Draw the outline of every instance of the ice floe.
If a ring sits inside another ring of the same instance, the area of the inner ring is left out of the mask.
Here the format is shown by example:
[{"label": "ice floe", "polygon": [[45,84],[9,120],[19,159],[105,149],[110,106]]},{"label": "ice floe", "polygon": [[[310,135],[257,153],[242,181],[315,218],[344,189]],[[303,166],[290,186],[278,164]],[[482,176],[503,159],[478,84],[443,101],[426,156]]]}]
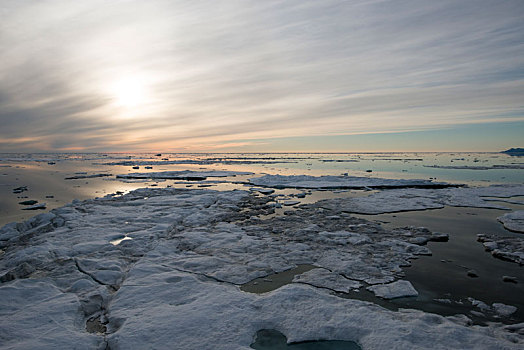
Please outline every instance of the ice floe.
[{"label": "ice floe", "polygon": [[22,279],[0,284],[0,329],[1,335],[0,348],[7,349],[95,349],[99,348],[101,342],[99,337],[84,331],[83,322],[83,314],[78,310],[81,310],[81,303],[75,293],[66,293],[51,282],[43,279]]},{"label": "ice floe", "polygon": [[516,211],[509,213],[505,214],[497,218],[504,226],[507,229],[512,231],[524,233],[524,210],[518,210],[520,211]]},{"label": "ice floe", "polygon": [[227,171],[195,171],[185,170],[183,171],[168,171],[160,172],[138,173],[121,174],[116,176],[117,178],[122,179],[173,179],[200,180],[204,180],[208,177],[227,177],[241,175],[252,175],[253,173],[249,172]]},{"label": "ice floe", "polygon": [[94,178],[101,177],[107,177],[112,176],[112,174],[104,173],[99,173],[97,174],[89,174],[91,175],[85,174],[76,174],[73,176],[66,177],[65,180],[78,179]]},{"label": "ice floe", "polygon": [[267,188],[261,188],[253,187],[248,189],[251,191],[253,191],[261,193],[267,195],[271,194],[275,192],[275,190]]},{"label": "ice floe", "polygon": [[407,297],[418,296],[418,292],[416,290],[409,281],[403,280],[399,280],[394,282],[386,284],[374,285],[366,288],[377,296],[386,299],[392,299],[396,298]]},{"label": "ice floe", "polygon": [[312,206],[320,207],[338,212],[348,212],[364,214],[373,214],[442,208],[445,206],[510,209],[500,204],[496,204],[493,198],[485,198],[488,197],[498,197],[497,202],[504,202],[505,198],[524,195],[524,185],[494,185],[486,187],[471,187],[432,189],[407,188],[386,190],[374,193],[364,197],[352,198],[341,198],[319,201]]},{"label": "ice floe", "polygon": [[33,210],[46,209],[46,203],[39,203],[31,205],[22,208],[22,210]]},{"label": "ice floe", "polygon": [[469,297],[467,301],[470,301],[472,305],[478,308],[483,313],[494,313],[498,315],[498,316],[502,316],[506,317],[511,315],[517,311],[517,307],[500,303],[494,302],[491,306],[482,301]]},{"label": "ice floe", "polygon": [[[322,208],[307,208],[296,210],[291,215],[261,220],[258,216],[271,211],[269,196],[256,196],[248,191],[228,191],[165,189],[156,188],[135,190],[124,195],[81,201],[36,216],[25,222],[8,224],[0,229],[0,332],[3,346],[10,349],[42,348],[113,349],[207,349],[248,349],[259,329],[277,329],[291,342],[323,339],[356,341],[364,349],[434,348],[435,344],[447,349],[479,348],[494,349],[520,349],[524,343],[519,326],[494,323],[487,326],[474,326],[466,316],[444,317],[415,310],[391,311],[369,302],[342,298],[330,294],[331,290],[345,290],[363,283],[388,284],[403,277],[402,267],[409,265],[409,260],[430,252],[427,247],[409,242],[415,238],[433,236],[428,230],[408,227],[389,231],[374,223],[353,217],[345,213],[327,218]],[[261,295],[241,291],[238,285],[253,279],[295,267],[300,264],[309,264],[320,267],[297,277],[297,282]],[[123,237],[131,237],[115,245],[111,243]]]},{"label": "ice floe", "polygon": [[108,316],[108,329],[114,332],[106,336],[110,349],[138,349],[146,347],[168,349],[175,341],[177,349],[248,349],[259,329],[277,329],[285,335],[289,342],[319,340],[344,340],[355,341],[365,349],[394,349],[435,348],[435,344],[447,349],[479,348],[490,349],[518,349],[522,344],[521,336],[504,329],[502,325],[483,327],[462,325],[454,319],[413,310],[389,311],[367,302],[337,298],[307,286],[289,285],[262,296],[240,292],[233,285],[221,284],[192,275],[170,270],[146,256],[131,273],[112,301]]},{"label": "ice floe", "polygon": [[319,189],[338,189],[345,188],[349,189],[376,188],[396,188],[413,187],[430,188],[457,187],[455,185],[439,182],[434,182],[430,180],[416,180],[394,179],[387,179],[366,177],[344,176],[322,176],[318,177],[306,175],[292,175],[288,176],[280,175],[262,175],[264,176],[248,179],[252,185],[276,188],[296,188]]},{"label": "ice floe", "polygon": [[489,252],[495,257],[500,259],[517,263],[524,266],[524,238],[518,237],[500,237],[492,235],[482,234],[478,234],[478,241],[483,244],[485,249]]},{"label": "ice floe", "polygon": [[278,158],[264,159],[246,159],[224,158],[222,159],[217,158],[213,159],[190,159],[168,160],[131,160],[112,162],[99,163],[97,164],[104,165],[138,166],[142,166],[149,165],[147,166],[170,165],[199,165],[222,164],[226,165],[249,164],[270,164],[293,163],[297,163],[296,161],[283,159],[279,160]]},{"label": "ice floe", "polygon": [[515,306],[503,304],[504,303],[493,303],[492,306],[496,313],[503,316],[508,316],[516,312],[517,310],[517,308]]},{"label": "ice floe", "polygon": [[335,291],[348,293],[349,291],[360,288],[363,285],[360,282],[353,280],[348,279],[339,274],[335,274],[325,269],[316,268],[308,271],[294,277],[293,282],[307,284],[318,287],[325,288]]},{"label": "ice floe", "polygon": [[489,170],[512,169],[524,169],[524,165],[522,164],[494,164],[496,165],[488,166],[470,166],[466,165],[460,166],[455,166],[433,165],[424,165],[424,167],[433,168],[447,169],[466,170]]},{"label": "ice floe", "polygon": [[24,205],[33,205],[38,203],[38,201],[34,200],[24,200],[26,201],[22,201],[17,204]]}]

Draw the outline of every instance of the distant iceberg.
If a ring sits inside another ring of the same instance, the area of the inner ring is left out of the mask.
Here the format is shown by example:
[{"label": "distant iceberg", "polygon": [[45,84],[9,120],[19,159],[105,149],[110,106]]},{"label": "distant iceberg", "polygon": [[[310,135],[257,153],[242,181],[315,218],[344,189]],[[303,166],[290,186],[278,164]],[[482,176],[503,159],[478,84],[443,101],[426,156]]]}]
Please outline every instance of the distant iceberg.
[{"label": "distant iceberg", "polygon": [[504,153],[513,156],[524,156],[524,148],[511,148],[509,149],[501,152],[499,153]]}]

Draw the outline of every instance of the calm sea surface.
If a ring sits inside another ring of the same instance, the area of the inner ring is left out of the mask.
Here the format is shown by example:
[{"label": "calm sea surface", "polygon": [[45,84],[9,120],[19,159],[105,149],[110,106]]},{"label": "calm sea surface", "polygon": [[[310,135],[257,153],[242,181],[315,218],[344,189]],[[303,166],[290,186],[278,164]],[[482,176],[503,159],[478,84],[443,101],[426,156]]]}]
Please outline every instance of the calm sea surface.
[{"label": "calm sea surface", "polygon": [[[125,192],[136,188],[154,185],[161,187],[169,185],[186,187],[186,185],[172,183],[176,181],[128,183],[117,180],[114,175],[135,172],[182,170],[229,170],[248,171],[258,174],[264,173],[290,175],[304,174],[317,176],[322,175],[339,175],[345,173],[349,175],[404,179],[430,179],[453,183],[460,183],[476,186],[486,186],[491,184],[524,183],[524,158],[497,153],[370,153],[314,154],[295,153],[281,154],[162,154],[158,156],[154,154],[100,154],[96,153],[84,154],[9,154],[0,154],[0,224],[28,219],[34,212],[21,211],[23,207],[17,203],[26,199],[36,200],[40,203],[46,203],[48,209],[56,208],[77,199],[93,198],[118,191]],[[114,176],[72,180],[64,180],[79,173],[96,174],[111,174]],[[27,191],[19,194],[13,194],[12,189],[27,185]],[[133,169],[134,162],[141,164],[151,162],[152,169],[145,169],[145,165],[139,165],[139,169]],[[195,162],[198,164],[164,164],[177,161],[184,162]],[[130,165],[109,165],[106,163],[124,163]],[[439,167],[459,167],[457,169]],[[217,188],[230,187],[221,185]]]}]

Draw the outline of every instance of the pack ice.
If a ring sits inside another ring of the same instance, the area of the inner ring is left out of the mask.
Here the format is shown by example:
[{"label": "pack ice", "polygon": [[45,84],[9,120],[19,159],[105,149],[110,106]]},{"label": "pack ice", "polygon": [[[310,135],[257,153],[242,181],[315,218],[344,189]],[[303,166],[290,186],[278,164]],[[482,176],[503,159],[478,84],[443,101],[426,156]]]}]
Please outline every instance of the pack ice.
[{"label": "pack ice", "polygon": [[[289,215],[262,220],[258,217],[274,210],[267,196],[256,196],[250,191],[228,191],[165,189],[139,189],[122,196],[79,201],[34,217],[26,222],[9,224],[0,229],[0,347],[7,349],[174,349],[248,349],[259,329],[274,329],[283,333],[290,342],[324,339],[356,341],[363,349],[465,349],[520,349],[524,342],[524,325],[505,325],[498,323],[481,326],[472,325],[466,316],[445,317],[416,310],[391,311],[369,302],[336,297],[331,291],[349,290],[364,284],[376,286],[377,293],[403,293],[409,289],[402,279],[402,267],[418,256],[431,253],[423,243],[431,240],[442,241],[442,236],[421,228],[410,227],[387,230],[376,224],[344,214],[326,216],[323,208],[315,207],[299,209]],[[255,278],[292,268],[300,264],[311,264],[318,268],[296,277],[296,281],[274,291],[260,295],[242,292],[238,286]]]}]

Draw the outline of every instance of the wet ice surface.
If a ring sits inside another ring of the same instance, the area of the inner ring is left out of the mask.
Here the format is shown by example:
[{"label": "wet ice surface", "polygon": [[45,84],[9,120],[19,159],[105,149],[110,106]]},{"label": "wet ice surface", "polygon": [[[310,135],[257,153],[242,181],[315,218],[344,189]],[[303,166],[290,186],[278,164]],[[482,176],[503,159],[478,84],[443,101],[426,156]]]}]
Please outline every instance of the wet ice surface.
[{"label": "wet ice surface", "polygon": [[[365,214],[378,214],[396,212],[409,211],[444,208],[446,206],[503,209],[508,209],[508,204],[505,205],[506,198],[524,195],[524,185],[493,185],[485,187],[459,188],[434,190],[410,188],[406,189],[394,189],[387,191],[381,191],[370,195],[364,198],[353,199],[349,200],[343,199],[320,202],[316,205],[326,209],[347,212]],[[496,197],[497,201],[486,197]],[[512,203],[511,198],[507,203]]]},{"label": "wet ice surface", "polygon": [[386,299],[392,299],[406,297],[411,297],[418,296],[418,293],[409,281],[401,280],[390,283],[377,285],[373,285],[367,288],[368,290],[372,292],[377,296]]},{"label": "wet ice surface", "polygon": [[454,185],[444,183],[434,182],[430,180],[413,180],[391,179],[382,179],[365,177],[345,176],[323,176],[317,177],[305,175],[286,176],[278,175],[265,175],[263,176],[249,179],[249,182],[254,185],[271,187],[276,188],[295,188],[318,189],[339,189],[350,188],[354,189],[373,188],[394,188],[417,187],[449,187]]},{"label": "wet ice surface", "polygon": [[[207,348],[211,343],[215,349],[249,349],[260,329],[276,329],[291,343],[324,340],[353,341],[365,348],[429,348],[439,343],[444,348],[520,348],[523,343],[522,266],[496,258],[476,239],[479,232],[505,250],[522,251],[521,246],[512,243],[519,234],[506,231],[496,218],[521,206],[522,186],[493,186],[485,188],[399,189],[376,191],[323,191],[245,186],[250,175],[231,176],[218,182],[204,181],[147,180],[141,183],[125,183],[112,178],[63,179],[68,175],[123,173],[108,166],[101,171],[69,165],[58,156],[54,165],[41,160],[31,173],[49,179],[48,173],[78,189],[88,190],[104,186],[106,193],[119,191],[123,194],[95,200],[77,201],[22,223],[7,225],[0,230],[0,304],[2,340],[11,348],[60,348],[115,349],[170,348],[175,340],[179,349]],[[30,183],[13,182],[7,189],[16,203],[39,189],[37,181]],[[330,162],[320,156],[288,161],[352,166],[387,161],[350,158],[356,161]],[[251,163],[248,168],[191,168],[196,172],[239,171],[261,173]],[[387,162],[406,164],[423,162],[391,157]],[[18,194],[10,193],[13,188],[28,184],[28,190]],[[384,214],[355,217],[355,212],[368,213],[373,209]],[[159,168],[150,172],[180,171],[189,169]],[[390,214],[396,208],[421,211]],[[14,166],[3,170],[19,172],[24,180],[24,171]],[[204,185],[217,189],[182,189]],[[127,193],[131,189],[143,186],[151,187]],[[291,205],[280,208],[275,204],[287,202]],[[471,269],[478,277],[467,277]],[[462,222],[453,216],[462,213]]]},{"label": "wet ice surface", "polygon": [[287,349],[298,350],[356,350],[361,349],[356,343],[345,341],[315,341],[302,343],[288,344],[285,335],[275,330],[261,330],[257,332],[255,342],[250,347],[257,350],[283,350]]},{"label": "wet ice surface", "polygon": [[[297,210],[296,214],[260,221],[256,216],[266,211],[266,199],[252,196],[248,191],[219,192],[207,190],[143,189],[122,196],[77,202],[47,214],[42,214],[23,224],[5,226],[0,234],[3,249],[2,264],[2,309],[11,315],[0,322],[6,344],[15,348],[37,343],[44,348],[67,343],[86,348],[137,349],[146,347],[163,348],[174,336],[180,349],[200,348],[213,344],[215,349],[248,348],[259,329],[278,329],[291,343],[323,339],[355,341],[365,349],[389,346],[393,348],[427,347],[437,342],[448,348],[463,348],[470,344],[484,345],[488,348],[518,348],[524,339],[518,333],[519,329],[497,324],[482,327],[470,325],[471,321],[464,317],[447,318],[414,310],[390,311],[367,302],[330,295],[331,278],[317,278],[315,283],[326,284],[320,288],[307,285],[304,281],[287,285],[263,295],[242,292],[237,285],[254,278],[289,269],[299,263],[313,264],[341,278],[375,284],[389,283],[404,274],[400,266],[409,265],[409,259],[429,253],[426,247],[408,242],[413,238],[434,236],[427,230],[414,228],[385,230],[378,225],[342,214],[338,217],[327,216],[320,210]],[[109,243],[123,233],[133,238],[114,245]],[[98,318],[97,330],[105,330],[104,334],[88,332]],[[58,322],[61,332],[53,332]],[[425,332],[424,337],[410,335]],[[440,331],[427,333],[429,328]],[[47,334],[43,340],[38,334]]]}]

